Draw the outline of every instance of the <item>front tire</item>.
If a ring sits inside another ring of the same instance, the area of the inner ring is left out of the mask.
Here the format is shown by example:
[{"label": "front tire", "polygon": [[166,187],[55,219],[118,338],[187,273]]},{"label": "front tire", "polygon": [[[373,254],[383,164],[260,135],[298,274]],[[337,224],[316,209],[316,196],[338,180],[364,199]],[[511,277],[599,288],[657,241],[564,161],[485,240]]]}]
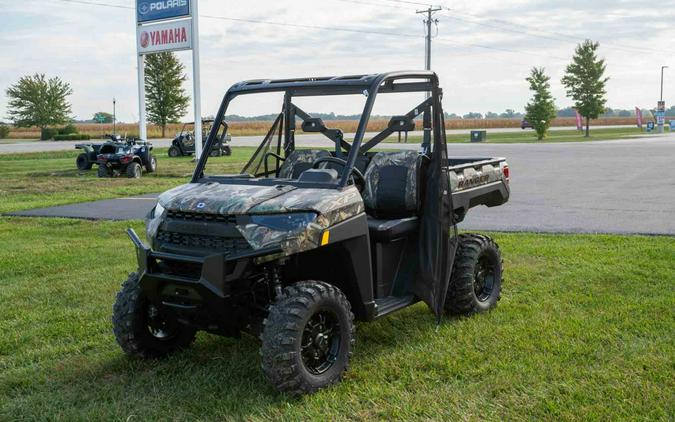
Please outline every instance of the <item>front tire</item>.
[{"label": "front tire", "polygon": [[180,154],[180,150],[175,146],[170,146],[168,152],[168,156],[172,158],[178,157]]},{"label": "front tire", "polygon": [[141,290],[137,273],[130,273],[128,280],[124,282],[113,306],[112,322],[114,334],[117,342],[125,353],[130,356],[142,358],[160,358],[178,350],[185,348],[193,342],[195,337],[195,330],[181,324],[176,321],[161,315],[156,307],[149,302]]},{"label": "front tire", "polygon": [[232,150],[230,146],[229,145],[225,145],[223,148],[223,154],[226,156],[231,156],[232,154]]},{"label": "front tire", "polygon": [[126,171],[128,177],[131,178],[135,178],[137,179],[141,177],[142,173],[142,169],[140,164],[136,162],[132,162],[127,166]]},{"label": "front tire", "polygon": [[490,237],[474,234],[461,234],[459,238],[459,244],[456,255],[444,308],[447,314],[462,315],[469,315],[480,312],[484,312],[496,306],[501,294],[502,274],[502,259],[498,245]]},{"label": "front tire", "polygon": [[148,163],[147,163],[145,167],[147,172],[150,173],[155,172],[157,168],[157,162],[156,157],[152,154],[150,154]]},{"label": "front tire", "polygon": [[93,163],[90,162],[86,153],[82,153],[77,156],[76,161],[76,165],[78,169],[82,171],[86,170],[90,170],[92,167]]},{"label": "front tire", "polygon": [[345,296],[338,288],[320,281],[303,281],[284,288],[282,298],[272,305],[265,321],[261,336],[262,344],[261,351],[263,371],[269,382],[279,390],[294,395],[312,393],[339,381],[347,369],[352,352],[355,331],[350,304]]}]

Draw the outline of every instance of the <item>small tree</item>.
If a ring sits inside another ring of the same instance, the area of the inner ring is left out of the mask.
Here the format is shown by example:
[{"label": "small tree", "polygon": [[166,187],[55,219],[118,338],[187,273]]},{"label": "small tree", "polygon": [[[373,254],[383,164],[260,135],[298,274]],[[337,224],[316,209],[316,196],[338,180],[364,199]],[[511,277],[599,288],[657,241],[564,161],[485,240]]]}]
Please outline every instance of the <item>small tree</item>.
[{"label": "small tree", "polygon": [[37,126],[44,130],[47,126],[60,124],[70,121],[71,106],[65,98],[73,92],[69,84],[57,77],[46,79],[44,74],[36,74],[32,76],[23,76],[18,82],[7,89],[6,93],[9,98],[8,107],[8,115],[16,127],[26,127]]},{"label": "small tree", "polygon": [[112,123],[113,117],[114,116],[110,113],[100,111],[100,112],[95,113],[92,119],[93,120],[98,123]]},{"label": "small tree", "polygon": [[145,84],[146,89],[147,117],[150,122],[160,125],[162,130],[162,138],[164,136],[167,123],[177,123],[179,118],[186,114],[189,103],[189,98],[181,84],[187,79],[184,73],[184,67],[173,53],[167,52],[147,55],[146,57]]},{"label": "small tree", "polygon": [[566,67],[566,73],[561,82],[567,89],[567,95],[575,102],[574,106],[586,120],[586,137],[590,137],[590,119],[595,119],[605,110],[606,98],[605,84],[610,79],[604,76],[606,65],[604,59],[597,59],[597,51],[599,43],[587,40],[577,46],[571,63]]},{"label": "small tree", "polygon": [[556,109],[554,101],[550,91],[550,77],[545,74],[544,68],[536,68],[532,68],[530,76],[525,79],[530,85],[530,90],[533,91],[533,96],[530,102],[525,106],[526,114],[525,119],[530,123],[536,132],[539,140],[545,138],[552,121],[556,116]]}]

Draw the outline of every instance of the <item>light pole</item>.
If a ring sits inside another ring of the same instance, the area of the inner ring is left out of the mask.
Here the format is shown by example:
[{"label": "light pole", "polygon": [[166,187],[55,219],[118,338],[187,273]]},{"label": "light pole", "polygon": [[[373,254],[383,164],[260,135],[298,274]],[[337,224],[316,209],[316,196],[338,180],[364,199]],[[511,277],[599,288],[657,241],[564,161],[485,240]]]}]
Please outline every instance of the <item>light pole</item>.
[{"label": "light pole", "polygon": [[116,100],[117,99],[113,98],[113,135],[116,135]]},{"label": "light pole", "polygon": [[657,119],[658,133],[664,133],[665,113],[665,104],[663,100],[663,89],[664,73],[664,69],[668,68],[668,66],[661,66],[661,75],[660,94],[660,98],[659,102],[657,106]]},{"label": "light pole", "polygon": [[663,91],[664,73],[664,69],[668,68],[670,66],[662,66],[661,69],[661,83],[660,96],[660,100],[663,101]]}]

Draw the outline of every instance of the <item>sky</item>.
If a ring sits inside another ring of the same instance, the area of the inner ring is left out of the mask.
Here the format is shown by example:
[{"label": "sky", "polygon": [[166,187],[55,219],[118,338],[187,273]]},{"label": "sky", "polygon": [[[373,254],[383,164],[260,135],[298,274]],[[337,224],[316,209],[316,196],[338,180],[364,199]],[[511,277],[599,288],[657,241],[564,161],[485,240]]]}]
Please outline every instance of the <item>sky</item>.
[{"label": "sky", "polygon": [[[530,96],[525,79],[533,66],[543,66],[551,77],[552,91],[559,109],[571,105],[560,80],[577,44],[586,38],[600,42],[600,56],[607,60],[608,106],[615,108],[654,108],[659,97],[661,65],[671,65],[665,72],[664,98],[669,107],[675,100],[675,0],[663,0],[657,3],[615,0],[445,0],[435,4],[445,8],[434,15],[438,21],[432,43],[432,69],[438,73],[444,93],[443,108],[450,113],[522,111]],[[203,115],[214,115],[227,88],[240,80],[375,73],[424,68],[424,29],[421,15],[414,12],[425,7],[422,0],[264,0],[241,2],[222,0],[199,0],[202,109]],[[38,73],[59,77],[71,84],[74,92],[69,99],[74,117],[89,120],[96,111],[112,111],[112,97],[116,98],[118,120],[132,122],[139,120],[133,0],[0,0],[0,120],[6,120],[6,89],[24,75]],[[307,102],[301,107],[310,112],[359,113],[363,98],[344,98]],[[232,111],[246,116],[279,112],[281,102],[265,99],[234,102]],[[404,96],[379,101],[374,112],[380,114],[406,113],[417,99]],[[192,94],[192,53],[178,52],[187,74],[186,92]],[[191,111],[183,120],[193,120]]]}]

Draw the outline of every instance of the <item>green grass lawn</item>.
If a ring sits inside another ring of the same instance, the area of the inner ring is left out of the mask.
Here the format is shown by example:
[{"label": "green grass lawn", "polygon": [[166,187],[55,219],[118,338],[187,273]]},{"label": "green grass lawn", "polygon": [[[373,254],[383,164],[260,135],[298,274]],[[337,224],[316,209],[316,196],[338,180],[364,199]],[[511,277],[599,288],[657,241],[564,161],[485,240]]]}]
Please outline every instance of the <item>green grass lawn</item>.
[{"label": "green grass lawn", "polygon": [[[590,138],[585,138],[583,133],[576,130],[554,130],[548,132],[548,137],[541,141],[538,140],[534,131],[530,129],[516,132],[499,132],[499,129],[487,129],[487,143],[542,143],[565,142],[583,142],[616,139],[624,139],[639,136],[652,136],[637,128],[631,127],[623,127],[621,128],[611,128],[591,129],[591,134]],[[468,133],[466,134],[447,134],[447,143],[465,143],[470,142],[470,137]],[[409,136],[408,143],[416,143],[421,142],[422,136]],[[394,134],[387,139],[386,142],[398,142],[398,135]],[[404,138],[402,134],[402,143]]]},{"label": "green grass lawn", "polygon": [[113,339],[110,320],[111,306],[121,282],[135,265],[132,247],[123,232],[128,223],[0,217],[0,346],[0,420],[236,420],[240,419],[331,420],[359,419],[512,420],[612,420],[621,419],[672,420],[675,415],[675,307],[675,241],[667,237],[588,235],[493,234],[504,252],[505,278],[502,300],[494,311],[469,318],[445,319],[437,330],[432,314],[421,304],[376,322],[358,324],[356,347],[350,370],[340,385],[296,400],[277,393],[267,385],[259,368],[258,341],[249,337],[236,340],[201,334],[192,348],[162,361],[142,361],[126,358]]},{"label": "green grass lawn", "polygon": [[[97,178],[97,165],[87,171],[78,171],[75,165],[75,159],[79,152],[75,150],[54,152],[0,155],[0,214],[15,211],[33,208],[120,197],[150,193],[161,192],[184,183],[188,182],[195,165],[190,157],[168,158],[166,148],[155,149],[158,160],[158,169],[156,173],[148,174],[144,173],[141,179],[130,179],[126,177],[108,178]],[[242,163],[252,155],[254,149],[246,147],[233,148],[233,156],[210,158],[210,163],[218,163],[221,169],[236,173],[241,169]]]}]

